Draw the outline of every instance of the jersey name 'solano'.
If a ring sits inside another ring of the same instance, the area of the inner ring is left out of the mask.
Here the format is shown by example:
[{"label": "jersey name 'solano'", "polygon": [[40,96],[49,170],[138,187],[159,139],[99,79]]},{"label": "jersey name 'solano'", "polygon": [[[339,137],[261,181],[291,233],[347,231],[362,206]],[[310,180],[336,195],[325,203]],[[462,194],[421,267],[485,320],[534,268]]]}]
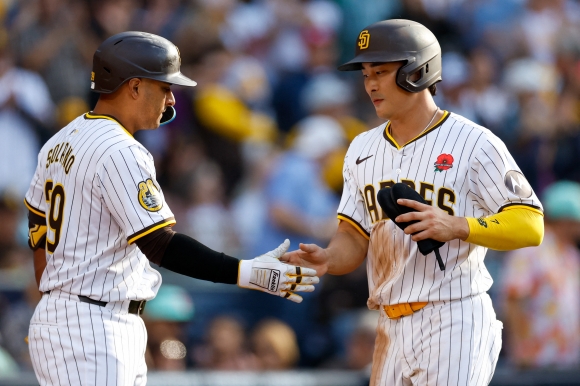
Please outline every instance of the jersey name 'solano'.
[{"label": "jersey name 'solano'", "polygon": [[339,219],[350,223],[370,240],[367,266],[369,282],[369,307],[377,309],[379,305],[457,299],[486,292],[492,284],[492,279],[483,263],[486,248],[456,239],[448,242],[439,250],[447,269],[440,272],[433,254],[423,257],[414,241],[385,216],[376,199],[379,190],[399,182],[407,184],[417,191],[429,204],[437,206],[451,215],[480,218],[497,213],[510,205],[525,205],[541,210],[540,203],[501,140],[488,130],[460,116],[446,113],[439,123],[404,146],[400,148],[389,134],[387,123],[359,135],[351,144],[347,153],[343,172],[345,184],[338,212]]},{"label": "jersey name 'solano'", "polygon": [[129,134],[119,123],[110,117],[85,114],[72,122],[49,140],[39,154],[37,169],[24,202],[32,212],[46,218],[47,232],[46,242],[47,264],[41,280],[40,291],[59,289],[67,293],[86,296],[103,301],[137,300],[153,298],[161,282],[160,274],[150,266],[149,261],[133,242],[139,238],[161,227],[174,224],[175,220],[165,201],[156,179],[154,164],[151,154]]}]

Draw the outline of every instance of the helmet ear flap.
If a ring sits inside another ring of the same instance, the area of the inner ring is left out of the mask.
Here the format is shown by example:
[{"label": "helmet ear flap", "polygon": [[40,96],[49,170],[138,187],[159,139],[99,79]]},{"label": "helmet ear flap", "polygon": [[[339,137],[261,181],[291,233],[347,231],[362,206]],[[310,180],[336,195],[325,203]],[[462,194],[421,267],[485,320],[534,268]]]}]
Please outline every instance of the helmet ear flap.
[{"label": "helmet ear flap", "polygon": [[[416,62],[415,58],[411,58],[408,63],[402,66],[398,71],[396,81],[398,85],[407,91],[412,92],[420,92],[435,83],[441,81],[441,56],[440,52],[438,52],[425,62],[420,63]],[[413,79],[413,76],[418,73],[421,75],[416,79]]]}]

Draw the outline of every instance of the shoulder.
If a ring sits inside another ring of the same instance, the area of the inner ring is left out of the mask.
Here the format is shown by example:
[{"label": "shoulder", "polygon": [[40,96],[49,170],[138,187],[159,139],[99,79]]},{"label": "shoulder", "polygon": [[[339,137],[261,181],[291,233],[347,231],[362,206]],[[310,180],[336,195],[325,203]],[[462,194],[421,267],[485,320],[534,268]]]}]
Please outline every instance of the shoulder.
[{"label": "shoulder", "polygon": [[[152,156],[143,145],[136,140],[118,121],[111,117],[86,113],[79,117],[63,130],[68,129],[67,135],[73,137],[77,137],[75,141],[75,149],[86,154],[91,154],[91,158],[99,167],[117,158],[129,157],[138,162],[153,163]],[[76,121],[77,125],[73,125]]]},{"label": "shoulder", "polygon": [[352,149],[357,151],[360,150],[364,147],[377,140],[384,139],[384,131],[386,126],[388,122],[386,122],[374,128],[364,132],[356,136],[352,141],[349,146],[349,153]]},{"label": "shoulder", "polygon": [[470,141],[475,141],[475,151],[480,150],[483,148],[487,148],[492,147],[503,151],[507,151],[507,147],[503,141],[489,129],[474,122],[460,115],[450,112],[450,113],[445,126],[452,128],[460,125],[459,129],[463,131],[468,130],[472,132]]}]

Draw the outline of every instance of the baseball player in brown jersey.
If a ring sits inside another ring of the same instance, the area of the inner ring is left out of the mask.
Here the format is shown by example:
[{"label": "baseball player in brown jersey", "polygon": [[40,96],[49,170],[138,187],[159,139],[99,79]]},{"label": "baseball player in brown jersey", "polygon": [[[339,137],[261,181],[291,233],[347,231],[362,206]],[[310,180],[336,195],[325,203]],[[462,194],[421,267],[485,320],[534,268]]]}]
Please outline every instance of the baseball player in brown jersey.
[{"label": "baseball player in brown jersey", "polygon": [[[501,140],[488,130],[456,114],[438,109],[432,97],[436,91],[436,82],[441,81],[441,49],[434,35],[421,24],[406,20],[386,20],[371,25],[361,31],[356,43],[356,57],[338,69],[361,71],[365,88],[379,117],[385,119],[385,123],[356,137],[351,144],[345,158],[343,171],[344,181],[343,195],[338,210],[339,228],[326,249],[312,244],[300,244],[300,249],[286,254],[282,260],[315,268],[320,276],[326,272],[337,275],[351,272],[367,257],[369,292],[368,307],[380,311],[371,376],[371,385],[487,385],[492,378],[501,345],[502,322],[498,321],[487,292],[493,282],[483,262],[487,248],[506,250],[538,245],[543,238],[543,217],[541,204]],[[377,202],[378,191],[397,183],[406,184],[422,196],[426,204],[398,198],[397,203],[415,210],[392,219],[398,222],[417,221],[403,231],[388,218]],[[439,250],[445,269],[440,269],[433,252],[422,256],[416,241],[432,239],[445,243]]]},{"label": "baseball player in brown jersey", "polygon": [[170,85],[195,86],[195,82],[181,74],[179,50],[171,42],[158,36],[140,32],[126,32],[112,36],[103,42],[94,55],[91,89],[102,94],[94,110],[77,118],[51,138],[40,151],[37,168],[25,200],[29,213],[29,243],[34,252],[34,263],[40,290],[44,293],[31,320],[29,332],[29,348],[35,372],[41,385],[144,385],[146,381],[145,351],[147,336],[140,314],[146,302],[154,297],[161,284],[161,275],[149,265],[150,261],[175,272],[195,278],[237,285],[284,297],[296,302],[303,300],[295,291],[312,291],[318,280],[313,269],[296,267],[282,263],[277,259],[288,249],[288,240],[274,250],[251,260],[242,261],[212,250],[184,235],[170,230],[175,221],[157,182],[152,155],[132,137],[136,131],[155,128],[174,117],[174,99]]}]

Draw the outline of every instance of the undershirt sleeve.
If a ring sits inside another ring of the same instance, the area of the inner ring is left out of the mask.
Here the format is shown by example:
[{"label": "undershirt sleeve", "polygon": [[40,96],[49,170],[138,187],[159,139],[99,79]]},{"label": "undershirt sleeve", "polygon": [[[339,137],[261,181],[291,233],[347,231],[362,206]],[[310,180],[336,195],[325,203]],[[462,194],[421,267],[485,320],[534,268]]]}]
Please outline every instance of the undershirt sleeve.
[{"label": "undershirt sleeve", "polygon": [[238,284],[238,274],[239,260],[235,258],[211,249],[188,236],[172,231],[170,226],[165,226],[138,239],[134,242],[150,261],[164,268],[183,275],[198,279],[228,284]]},{"label": "undershirt sleeve", "polygon": [[538,210],[525,206],[513,206],[505,208],[502,212],[497,214],[483,218],[467,218],[468,224],[470,229],[470,233],[466,241],[470,243],[496,250],[501,250],[505,251],[534,246],[538,246],[542,241],[544,233],[544,227],[543,214]]}]

